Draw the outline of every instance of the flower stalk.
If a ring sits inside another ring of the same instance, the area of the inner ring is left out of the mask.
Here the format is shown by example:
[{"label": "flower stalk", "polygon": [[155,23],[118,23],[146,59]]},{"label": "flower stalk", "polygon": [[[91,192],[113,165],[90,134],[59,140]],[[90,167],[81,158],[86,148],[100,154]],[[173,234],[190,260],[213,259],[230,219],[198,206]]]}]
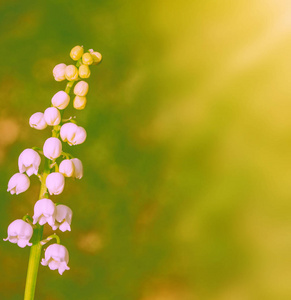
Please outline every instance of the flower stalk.
[{"label": "flower stalk", "polygon": [[41,252],[42,246],[40,242],[42,238],[43,232],[43,227],[45,227],[38,224],[37,224],[35,229],[34,230],[34,239],[33,244],[31,247],[28,266],[26,281],[25,289],[24,300],[32,300],[34,299],[36,283],[37,279],[38,270],[41,256]]},{"label": "flower stalk", "polygon": [[[49,195],[60,195],[65,187],[65,178],[71,177],[79,179],[83,178],[83,166],[81,160],[68,153],[62,151],[62,141],[71,146],[81,144],[86,140],[87,134],[85,129],[77,124],[75,117],[63,118],[64,111],[70,102],[70,93],[73,87],[74,96],[73,107],[78,110],[84,109],[86,105],[89,86],[87,82],[81,79],[88,78],[91,74],[89,65],[101,63],[102,55],[92,49],[84,53],[83,46],[76,46],[71,51],[70,55],[77,65],[66,65],[62,63],[55,66],[53,70],[53,75],[56,81],[68,80],[65,89],[57,92],[51,99],[52,106],[47,108],[44,113],[40,112],[34,113],[29,120],[30,127],[41,131],[48,126],[52,126],[51,136],[44,143],[43,148],[35,147],[24,150],[20,155],[18,161],[19,173],[14,174],[9,180],[7,192],[17,195],[27,190],[30,185],[30,176],[34,175],[38,177],[41,183],[38,200],[35,204],[33,218],[28,214],[23,217],[12,222],[8,227],[8,237],[3,241],[9,241],[21,247],[31,246],[25,289],[24,300],[34,300],[37,277],[42,251],[42,246],[55,238],[56,243],[49,245],[45,250],[44,257],[41,262],[42,266],[47,266],[52,270],[57,270],[61,276],[65,270],[69,270],[68,264],[69,260],[69,253],[65,246],[61,245],[59,236],[55,233],[43,239],[43,230],[46,223],[54,230],[71,231],[72,211],[66,204],[56,203],[49,199]],[[40,155],[44,156],[44,169],[42,174],[39,170],[41,159]]]},{"label": "flower stalk", "polygon": [[[34,236],[33,234],[34,239],[32,242],[33,245],[31,247],[28,266],[25,289],[24,300],[33,300],[34,298],[36,284],[39,265],[41,256],[42,244],[41,242],[43,237],[43,229],[44,225],[36,224],[36,228],[34,230]],[[39,199],[48,197],[48,193],[46,183],[46,177],[50,174],[51,170],[50,166],[52,161],[45,157],[44,170],[41,179],[41,183],[39,195]],[[54,126],[52,132],[52,136],[59,137],[59,130],[58,126]],[[69,94],[72,86],[74,86],[68,82],[66,89],[66,93]],[[62,110],[61,113],[62,115],[64,110]],[[58,236],[58,241],[60,241],[59,238]]]}]

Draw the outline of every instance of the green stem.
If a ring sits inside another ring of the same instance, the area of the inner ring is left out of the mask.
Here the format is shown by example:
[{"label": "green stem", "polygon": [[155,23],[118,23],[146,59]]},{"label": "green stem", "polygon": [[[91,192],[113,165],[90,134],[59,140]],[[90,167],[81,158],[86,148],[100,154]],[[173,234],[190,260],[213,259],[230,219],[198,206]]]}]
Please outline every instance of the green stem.
[{"label": "green stem", "polygon": [[76,81],[69,81],[66,86],[65,91],[67,94],[70,94],[70,91],[75,82]]},{"label": "green stem", "polygon": [[22,220],[27,221],[28,220],[32,225],[33,220],[27,213],[22,219]]},{"label": "green stem", "polygon": [[[42,246],[40,242],[42,240],[43,230],[43,226],[36,224],[36,228],[34,229],[34,233],[30,253],[28,265],[27,276],[25,290],[24,300],[33,300],[34,298],[36,284],[37,276],[41,253]],[[45,157],[45,165],[40,188],[39,199],[42,199],[43,197],[47,197],[47,190],[45,182],[47,176],[50,172],[49,163],[50,165],[50,160]]]},{"label": "green stem", "polygon": [[60,239],[58,235],[54,233],[55,234],[53,234],[49,236],[44,240],[43,239],[40,243],[41,245],[45,245],[45,244],[53,239],[56,239],[57,244],[60,244]]},{"label": "green stem", "polygon": [[38,270],[41,254],[42,245],[39,242],[42,238],[43,231],[43,227],[38,224],[36,229],[34,231],[35,241],[31,247],[29,260],[28,267],[26,283],[25,290],[24,300],[33,300],[34,298],[36,283]]}]

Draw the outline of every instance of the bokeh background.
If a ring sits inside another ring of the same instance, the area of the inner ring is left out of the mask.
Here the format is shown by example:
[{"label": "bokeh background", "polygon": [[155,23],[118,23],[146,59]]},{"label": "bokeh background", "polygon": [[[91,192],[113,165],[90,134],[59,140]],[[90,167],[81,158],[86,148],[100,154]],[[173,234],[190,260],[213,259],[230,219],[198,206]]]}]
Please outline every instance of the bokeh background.
[{"label": "bokeh background", "polygon": [[[38,197],[39,185],[37,178],[31,178],[31,189],[17,197],[6,193],[8,179],[17,171],[17,158],[23,149],[34,146],[41,146],[50,133],[49,129],[38,131],[27,126],[33,112],[43,111],[49,106],[52,95],[65,86],[65,82],[54,82],[52,68],[60,62],[70,63],[69,50],[77,44],[100,51],[103,55],[103,62],[92,70],[87,108],[83,111],[67,110],[65,116],[76,115],[80,125],[88,130],[87,142],[79,146],[65,148],[84,162],[85,175],[81,181],[67,180],[64,193],[51,199],[69,205],[74,211],[72,232],[60,233],[62,243],[69,249],[71,270],[61,275],[40,265],[36,295],[36,299],[53,300],[77,299],[94,300],[283,300],[291,299],[291,73],[291,2],[282,0],[132,1],[15,1],[0,1],[0,56],[0,236],[5,238],[8,224],[13,220],[33,211],[33,206]],[[17,300],[23,297],[29,249],[20,249],[15,244],[0,242],[0,299]]]}]

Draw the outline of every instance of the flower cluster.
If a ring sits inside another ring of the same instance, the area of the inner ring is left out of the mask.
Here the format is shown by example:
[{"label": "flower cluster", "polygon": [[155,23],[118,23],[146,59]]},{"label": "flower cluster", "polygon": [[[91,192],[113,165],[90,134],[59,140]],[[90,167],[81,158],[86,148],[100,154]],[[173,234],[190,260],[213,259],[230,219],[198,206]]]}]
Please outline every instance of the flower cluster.
[{"label": "flower cluster", "polygon": [[[52,125],[52,136],[46,139],[43,145],[42,149],[35,147],[29,149],[25,149],[20,155],[18,161],[19,172],[15,174],[9,179],[7,192],[17,195],[27,190],[30,185],[30,176],[34,175],[38,176],[41,182],[41,190],[39,199],[34,206],[34,213],[32,218],[27,215],[22,219],[18,219],[12,222],[8,227],[8,236],[5,241],[9,240],[12,243],[17,243],[19,247],[31,246],[37,244],[43,244],[52,239],[50,237],[45,240],[32,243],[30,241],[35,230],[41,226],[48,224],[52,230],[71,231],[72,211],[68,206],[61,204],[55,204],[49,197],[49,195],[58,195],[63,192],[65,185],[65,177],[81,179],[83,176],[83,166],[81,160],[72,156],[71,154],[63,152],[62,146],[62,142],[66,143],[71,146],[81,144],[86,140],[87,134],[85,129],[73,122],[71,118],[65,120],[62,118],[64,110],[70,103],[70,90],[74,87],[73,92],[74,94],[73,107],[78,110],[84,109],[87,103],[87,95],[89,88],[88,82],[80,79],[88,79],[91,73],[89,65],[94,65],[100,63],[102,58],[101,54],[91,49],[87,52],[80,46],[75,46],[70,53],[70,57],[77,62],[76,65],[67,65],[63,63],[56,65],[53,70],[53,75],[56,81],[68,80],[67,86],[65,91],[59,91],[53,95],[50,106],[43,112],[37,112],[32,115],[29,120],[30,126],[38,130],[42,130]],[[59,244],[59,238],[55,235],[52,236],[57,238],[58,243],[49,245],[45,252],[45,257],[41,263],[53,270],[58,269],[60,274],[69,269],[67,265],[69,260],[69,255],[67,250],[64,246]],[[41,162],[41,158],[40,154],[44,156],[45,164],[44,170],[41,175],[39,169]]]}]

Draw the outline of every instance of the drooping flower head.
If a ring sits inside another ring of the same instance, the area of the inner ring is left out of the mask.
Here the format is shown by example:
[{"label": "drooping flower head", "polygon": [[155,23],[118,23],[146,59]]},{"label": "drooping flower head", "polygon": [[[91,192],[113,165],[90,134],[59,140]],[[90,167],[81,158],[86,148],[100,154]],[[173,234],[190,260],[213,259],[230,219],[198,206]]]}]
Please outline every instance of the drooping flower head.
[{"label": "drooping flower head", "polygon": [[68,142],[69,145],[76,145],[81,144],[86,140],[87,134],[85,129],[84,128],[73,123],[67,123],[63,125],[62,126],[60,132],[61,139],[65,142]]},{"label": "drooping flower head", "polygon": [[29,122],[30,127],[34,128],[38,130],[42,130],[46,128],[47,127],[47,123],[45,122],[44,115],[42,112],[39,112],[35,113],[30,117]]},{"label": "drooping flower head", "polygon": [[56,230],[58,228],[63,232],[68,231],[66,230],[71,231],[71,227],[70,227],[72,219],[72,211],[68,206],[60,204],[56,206],[56,220],[55,225],[52,230]]},{"label": "drooping flower head", "polygon": [[39,166],[41,162],[41,160],[40,156],[35,150],[31,149],[25,149],[20,155],[18,160],[19,172],[22,173],[26,172],[27,175],[30,176],[33,174],[37,175]]},{"label": "drooping flower head", "polygon": [[66,65],[63,63],[59,63],[61,64],[56,65],[53,70],[53,75],[55,80],[58,81],[62,81],[66,79],[65,76],[65,71]]},{"label": "drooping flower head", "polygon": [[83,176],[83,165],[80,159],[76,158],[72,158],[74,159],[71,159],[71,161],[74,165],[74,172],[73,177],[78,178],[76,179],[81,179]]},{"label": "drooping flower head", "polygon": [[68,264],[69,260],[69,254],[67,250],[63,245],[55,244],[51,244],[45,251],[45,258],[42,259],[41,264],[44,266],[49,266],[50,270],[54,270],[58,269],[59,274],[62,275],[65,270],[69,270],[70,269],[67,264]]},{"label": "drooping flower head", "polygon": [[51,101],[53,106],[59,109],[65,109],[68,105],[70,101],[70,96],[64,91],[59,91],[52,97]]},{"label": "drooping flower head", "polygon": [[72,177],[74,173],[74,166],[73,162],[69,159],[66,159],[62,161],[59,166],[59,172],[65,176],[66,177]]},{"label": "drooping flower head", "polygon": [[33,224],[40,223],[38,224],[43,225],[47,222],[52,228],[55,224],[56,212],[56,207],[54,203],[49,199],[44,198],[39,200],[35,203],[34,209]]},{"label": "drooping flower head", "polygon": [[43,148],[43,155],[52,160],[57,158],[61,155],[62,149],[62,144],[60,140],[58,138],[54,137],[49,137],[45,142]]},{"label": "drooping flower head", "polygon": [[8,187],[7,191],[11,193],[11,194],[15,194],[17,195],[25,191],[29,188],[30,184],[30,181],[26,174],[16,173],[10,179],[8,183]]},{"label": "drooping flower head", "polygon": [[61,116],[60,112],[57,108],[53,107],[50,107],[46,109],[44,113],[44,117],[47,124],[51,126],[54,126],[59,124],[61,120]]},{"label": "drooping flower head", "polygon": [[61,173],[57,172],[53,172],[48,175],[46,179],[46,185],[48,189],[50,195],[58,195],[63,192],[65,181],[64,177]]},{"label": "drooping flower head", "polygon": [[33,229],[31,225],[21,219],[18,219],[14,221],[8,226],[8,236],[4,241],[8,240],[12,243],[16,243],[19,247],[23,248],[26,246],[30,246],[33,244],[28,241],[31,239],[33,233]]}]

